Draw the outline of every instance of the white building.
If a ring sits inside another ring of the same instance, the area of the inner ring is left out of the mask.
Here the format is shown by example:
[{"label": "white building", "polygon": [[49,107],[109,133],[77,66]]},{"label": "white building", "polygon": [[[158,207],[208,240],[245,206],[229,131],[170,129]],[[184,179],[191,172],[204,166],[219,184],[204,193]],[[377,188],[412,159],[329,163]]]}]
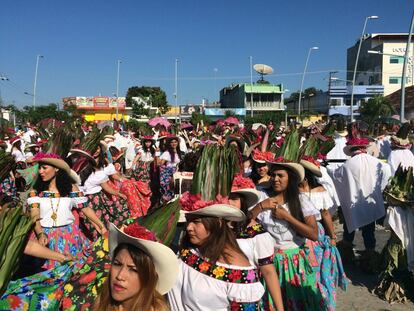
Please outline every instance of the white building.
[{"label": "white building", "polygon": [[[401,82],[404,58],[399,56],[404,56],[406,48],[406,44],[408,39],[408,34],[400,33],[380,33],[376,34],[367,34],[363,39],[358,64],[355,85],[383,85],[385,96],[394,92],[401,88]],[[347,50],[347,80],[352,80],[353,73],[359,42],[358,40],[354,45]],[[414,77],[413,64],[414,54],[413,43],[411,43],[406,75],[406,87],[413,85]],[[378,51],[386,55],[376,54],[368,54],[369,49]]]}]

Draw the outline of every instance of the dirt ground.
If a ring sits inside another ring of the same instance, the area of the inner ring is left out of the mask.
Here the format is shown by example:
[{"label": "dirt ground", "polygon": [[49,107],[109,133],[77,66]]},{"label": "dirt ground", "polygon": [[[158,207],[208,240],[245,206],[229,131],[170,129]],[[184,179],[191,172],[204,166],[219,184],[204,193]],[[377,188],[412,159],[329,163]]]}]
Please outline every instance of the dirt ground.
[{"label": "dirt ground", "polygon": [[[351,281],[347,291],[345,293],[339,289],[338,294],[337,311],[386,311],[390,310],[394,311],[414,311],[414,303],[410,301],[403,304],[390,304],[371,293],[372,289],[377,285],[378,276],[364,273],[360,268],[355,265],[344,265],[348,277]],[[386,243],[391,233],[380,226],[377,226],[376,231],[377,247],[377,251],[380,252]],[[357,232],[354,241],[355,246],[354,249],[355,251],[364,249],[361,232]],[[342,236],[342,226],[336,221],[335,226],[339,241]]]}]

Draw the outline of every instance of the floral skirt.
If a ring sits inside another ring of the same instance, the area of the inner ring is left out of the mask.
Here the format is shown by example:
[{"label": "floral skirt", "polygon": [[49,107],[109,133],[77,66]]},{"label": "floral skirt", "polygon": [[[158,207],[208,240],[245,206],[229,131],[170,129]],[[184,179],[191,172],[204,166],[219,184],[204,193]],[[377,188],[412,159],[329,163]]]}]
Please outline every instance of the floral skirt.
[{"label": "floral skirt", "polygon": [[109,273],[110,265],[111,261],[109,257],[108,238],[108,234],[99,238],[93,245],[90,256],[85,259],[85,264],[78,272],[74,274],[64,287],[64,297],[61,303],[61,310],[75,311],[80,310],[86,311],[91,310],[94,302],[102,287],[106,280]]},{"label": "floral skirt", "polygon": [[126,180],[121,183],[120,191],[127,196],[128,207],[133,218],[145,216],[146,215],[151,204],[150,197],[151,199],[151,191],[149,187],[149,184],[141,181]]},{"label": "floral skirt", "polygon": [[139,161],[135,167],[133,173],[133,178],[137,180],[137,181],[148,182],[149,182],[151,178],[151,173],[150,175],[152,165],[152,161]]},{"label": "floral skirt", "polygon": [[176,171],[176,167],[162,166],[160,168],[160,186],[161,198],[163,202],[167,202],[171,200],[174,196],[173,177],[173,175]]},{"label": "floral skirt", "polygon": [[334,311],[336,307],[336,288],[339,286],[342,290],[346,290],[349,282],[348,278],[346,276],[338,249],[330,244],[330,238],[325,234],[325,230],[320,222],[318,222],[318,241],[307,240],[306,244],[309,248],[310,252],[310,257],[316,258],[316,263],[312,265],[316,275],[318,286],[324,300],[324,310]]},{"label": "floral skirt", "polygon": [[[54,227],[50,228],[46,227],[43,228],[43,232],[47,235],[49,241],[48,248],[59,253],[65,254],[69,254],[76,258],[80,258],[87,254],[89,250],[90,246],[90,242],[80,230],[77,224],[74,223],[69,225],[58,227]],[[59,261],[51,260],[46,260],[42,267],[45,270],[50,270],[60,265]],[[30,238],[33,240],[36,239],[33,232]]]},{"label": "floral skirt", "polygon": [[[274,264],[279,278],[285,310],[321,310],[323,305],[323,299],[317,287],[315,273],[309,263],[307,257],[307,249],[304,247],[299,247],[297,248],[283,250],[279,250],[275,253],[274,260]],[[269,293],[268,292],[264,295],[263,302],[264,310],[270,310],[275,311],[276,309]]]},{"label": "floral skirt", "polygon": [[12,310],[31,311],[43,310],[48,311],[58,310],[60,301],[63,296],[63,287],[65,283],[71,276],[74,269],[74,264],[64,264],[66,265],[61,265],[52,270],[48,270],[25,278],[10,282],[5,293],[0,299],[0,311]]},{"label": "floral skirt", "polygon": [[[88,207],[92,208],[95,212],[97,216],[104,224],[107,229],[109,228],[109,223],[111,222],[118,226],[120,224],[130,217],[130,212],[125,201],[121,199],[119,200],[113,200],[108,197],[102,190],[100,193],[85,195],[88,199]],[[82,229],[85,229],[85,233],[88,238],[93,241],[97,241],[99,234],[93,225],[89,221],[82,217]]]}]

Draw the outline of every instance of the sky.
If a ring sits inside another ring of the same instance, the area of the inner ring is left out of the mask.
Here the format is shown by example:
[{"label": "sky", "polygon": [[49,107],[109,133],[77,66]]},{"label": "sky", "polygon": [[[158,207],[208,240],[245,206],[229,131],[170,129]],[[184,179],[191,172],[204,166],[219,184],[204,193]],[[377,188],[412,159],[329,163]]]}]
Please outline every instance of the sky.
[{"label": "sky", "polygon": [[[414,7],[414,2],[407,0],[312,0],[278,0],[208,0],[155,0],[147,1],[125,0],[73,0],[69,1],[43,0],[0,0],[0,76],[7,77],[8,81],[0,80],[0,95],[6,104],[14,104],[20,107],[32,104],[33,97],[24,93],[32,94],[37,55],[43,55],[39,62],[37,84],[36,105],[61,102],[64,96],[111,96],[116,92],[117,70],[117,61],[120,60],[119,96],[124,96],[130,86],[159,86],[166,92],[168,101],[174,105],[175,79],[175,60],[178,59],[178,104],[198,104],[205,98],[211,102],[218,100],[220,89],[233,83],[250,83],[250,55],[254,64],[263,63],[271,66],[275,72],[266,79],[273,84],[281,84],[291,92],[299,90],[306,59],[309,48],[315,46],[320,49],[311,53],[304,84],[304,88],[313,86],[327,90],[329,71],[338,71],[337,77],[345,79],[346,63],[346,50],[358,41],[366,16],[378,15],[380,19],[368,21],[366,33],[408,32]],[[254,82],[259,76],[253,71]]]}]

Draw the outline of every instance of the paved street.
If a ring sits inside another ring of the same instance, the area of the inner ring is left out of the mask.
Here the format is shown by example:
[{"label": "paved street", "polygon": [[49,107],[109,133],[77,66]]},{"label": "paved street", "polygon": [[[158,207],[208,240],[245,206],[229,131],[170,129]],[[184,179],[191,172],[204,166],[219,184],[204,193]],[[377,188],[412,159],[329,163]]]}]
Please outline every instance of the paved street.
[{"label": "paved street", "polygon": [[[345,268],[347,274],[351,281],[350,285],[347,292],[339,291],[338,298],[337,311],[384,311],[388,310],[403,311],[414,310],[414,303],[410,302],[410,301],[404,304],[395,304],[391,305],[371,293],[377,282],[377,276],[364,273],[361,269],[355,266],[346,265]],[[389,231],[387,231],[382,227],[377,227],[376,233],[377,243],[377,251],[380,252],[387,241],[389,237]],[[357,232],[355,240],[355,250],[364,250],[361,232]],[[341,238],[342,226],[336,223],[336,229],[339,241]]]}]

